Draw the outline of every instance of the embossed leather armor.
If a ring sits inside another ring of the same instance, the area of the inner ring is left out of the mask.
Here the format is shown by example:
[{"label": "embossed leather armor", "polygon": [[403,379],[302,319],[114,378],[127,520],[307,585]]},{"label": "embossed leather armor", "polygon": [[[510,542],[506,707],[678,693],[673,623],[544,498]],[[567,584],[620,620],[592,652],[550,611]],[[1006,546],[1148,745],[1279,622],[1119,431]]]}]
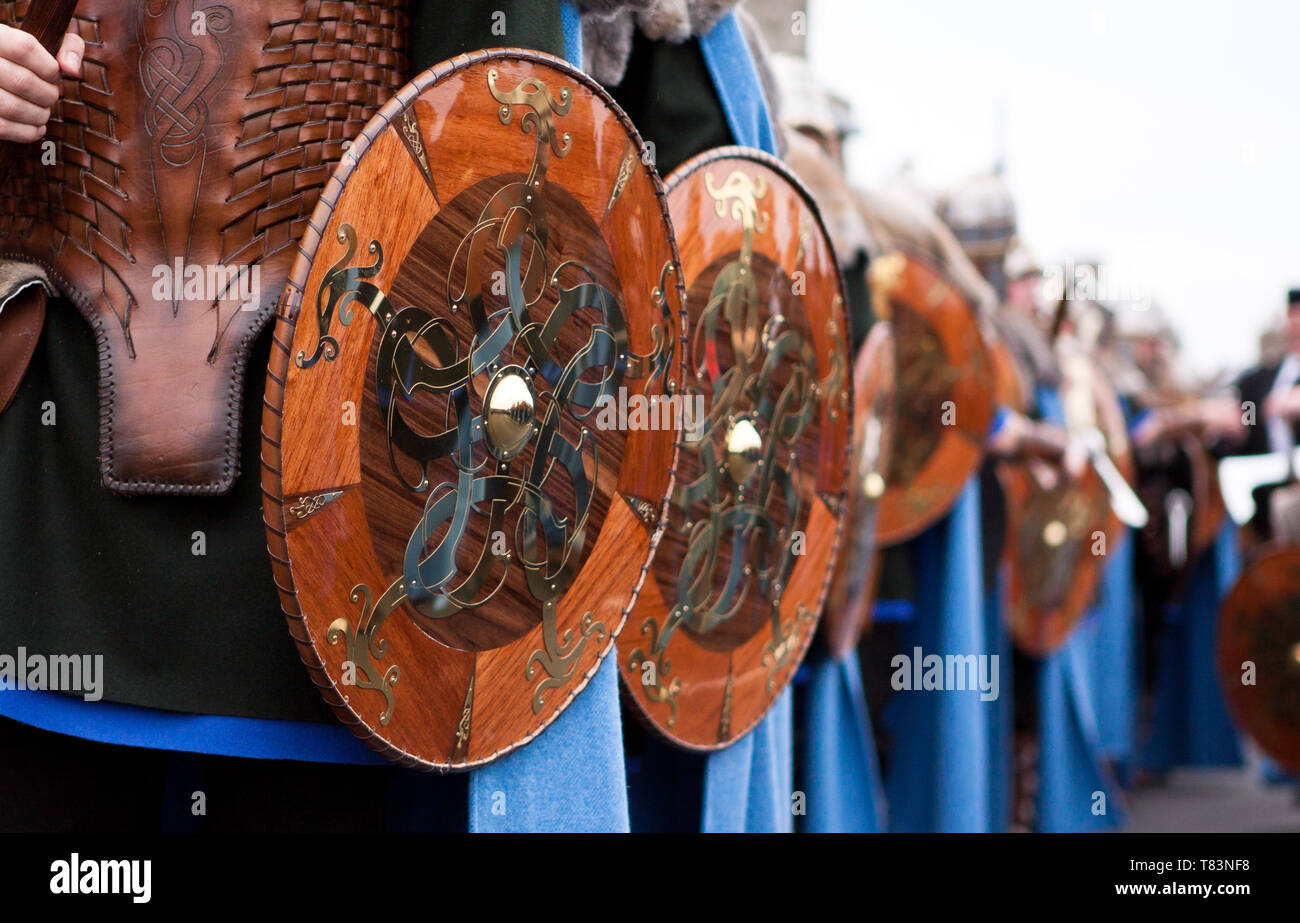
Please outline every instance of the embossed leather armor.
[{"label": "embossed leather armor", "polygon": [[[0,180],[0,258],[39,262],[94,327],[99,352],[101,474],[109,489],[132,494],[218,494],[227,491],[239,472],[239,427],[244,368],[252,343],[271,316],[315,204],[345,146],[405,79],[406,1],[326,2],[319,0],[147,0],[81,0],[74,22],[87,44],[83,80],[66,82],[46,136]],[[17,23],[28,4],[0,1],[0,22]]]}]

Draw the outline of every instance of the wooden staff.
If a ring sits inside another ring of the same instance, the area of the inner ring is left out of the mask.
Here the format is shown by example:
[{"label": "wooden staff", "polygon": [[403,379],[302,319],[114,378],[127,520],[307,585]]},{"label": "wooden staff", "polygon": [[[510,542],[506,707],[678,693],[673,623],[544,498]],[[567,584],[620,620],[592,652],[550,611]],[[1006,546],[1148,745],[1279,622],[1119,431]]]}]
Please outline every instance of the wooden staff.
[{"label": "wooden staff", "polygon": [[[77,0],[33,0],[20,26],[21,31],[32,34],[46,51],[56,57],[72,17]],[[8,175],[11,163],[18,156],[21,145],[11,142],[0,144],[0,176]]]}]

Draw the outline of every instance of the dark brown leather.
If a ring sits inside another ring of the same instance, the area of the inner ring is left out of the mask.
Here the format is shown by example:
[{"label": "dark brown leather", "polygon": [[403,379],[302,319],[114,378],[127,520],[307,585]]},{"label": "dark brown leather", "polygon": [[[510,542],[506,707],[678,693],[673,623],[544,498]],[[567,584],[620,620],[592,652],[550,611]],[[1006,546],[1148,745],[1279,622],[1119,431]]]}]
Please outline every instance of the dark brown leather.
[{"label": "dark brown leather", "polygon": [[7,409],[18,389],[35,349],[44,324],[46,293],[41,284],[34,281],[9,300],[0,311],[0,413]]},{"label": "dark brown leather", "polygon": [[[87,45],[84,78],[66,83],[47,137],[55,142],[55,165],[41,165],[39,144],[0,181],[0,257],[37,261],[93,325],[99,349],[101,474],[107,487],[123,493],[225,493],[237,475],[243,373],[250,347],[269,318],[321,190],[350,139],[405,80],[406,0],[345,3],[295,0],[146,0],[81,0],[75,22]],[[198,267],[214,287],[167,296],[161,279],[179,260],[183,267]],[[222,289],[227,270],[256,266],[260,279],[250,310],[240,309],[241,296]],[[28,4],[0,1],[0,21],[16,22]]]}]

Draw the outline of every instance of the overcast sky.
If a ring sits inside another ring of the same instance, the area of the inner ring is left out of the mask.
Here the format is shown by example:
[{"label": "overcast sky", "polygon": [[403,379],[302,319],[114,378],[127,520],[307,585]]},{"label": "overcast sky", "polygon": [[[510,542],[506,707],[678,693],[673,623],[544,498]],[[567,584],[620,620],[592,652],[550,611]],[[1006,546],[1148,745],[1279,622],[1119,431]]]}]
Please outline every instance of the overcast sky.
[{"label": "overcast sky", "polygon": [[1073,255],[1100,257],[1125,281],[1147,288],[1171,318],[1195,369],[1205,372],[1248,365],[1257,355],[1258,333],[1281,315],[1287,287],[1300,284],[1300,3],[1295,0],[1091,0],[1087,3],[1058,0],[810,0],[808,50],[816,74],[853,103],[862,131],[847,150],[850,177],[867,185],[884,186],[910,161],[916,183],[932,191],[989,168],[1001,154],[1018,205],[1022,235],[1040,261],[1061,261]]}]

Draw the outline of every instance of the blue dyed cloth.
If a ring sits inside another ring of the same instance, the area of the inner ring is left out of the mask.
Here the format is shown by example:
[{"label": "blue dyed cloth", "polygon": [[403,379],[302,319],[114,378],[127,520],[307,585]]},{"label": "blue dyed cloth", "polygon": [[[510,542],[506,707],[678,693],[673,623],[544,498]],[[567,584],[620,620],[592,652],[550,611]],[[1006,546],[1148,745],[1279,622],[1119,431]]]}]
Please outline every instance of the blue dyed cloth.
[{"label": "blue dyed cloth", "polygon": [[[891,830],[906,832],[984,832],[994,827],[990,812],[991,772],[989,727],[998,702],[982,702],[979,691],[907,691],[895,691],[887,704],[883,720],[893,739],[886,783]],[[913,541],[916,595],[916,617],[904,625],[900,648],[909,654],[918,646],[925,655],[981,655],[991,653],[986,635],[981,553],[979,482],[971,477],[950,514]]]},{"label": "blue dyed cloth", "polygon": [[387,761],[366,747],[343,724],[274,720],[181,713],[105,701],[87,702],[62,693],[32,690],[0,690],[0,715],[49,731],[110,744],[229,756],[321,762],[387,765]]},{"label": "blue dyed cloth", "polygon": [[574,0],[559,0],[561,23],[565,44],[565,56],[568,62],[581,69],[583,65],[583,44],[580,12]]},{"label": "blue dyed cloth", "polygon": [[1100,583],[1096,605],[1090,609],[1079,629],[1091,648],[1090,661],[1095,699],[1099,750],[1104,757],[1117,763],[1125,763],[1135,755],[1136,726],[1139,703],[1137,654],[1138,650],[1136,592],[1133,576],[1134,539],[1126,528],[1108,552]]},{"label": "blue dyed cloth", "polygon": [[806,800],[806,813],[800,829],[807,832],[879,832],[886,829],[884,791],[856,652],[850,652],[842,661],[822,656],[808,664],[809,679],[803,698],[802,786]]},{"label": "blue dyed cloth", "polygon": [[1220,603],[1240,573],[1241,563],[1235,525],[1226,522],[1212,547],[1197,561],[1182,605],[1171,606],[1157,644],[1155,705],[1149,738],[1142,752],[1142,766],[1159,772],[1179,766],[1235,766],[1243,763],[1239,736],[1229,717],[1220,690],[1214,665],[1214,632]]},{"label": "blue dyed cloth", "polygon": [[750,732],[727,748],[709,755],[704,769],[704,789],[701,830],[707,833],[738,832],[759,832],[776,833],[793,831],[792,693],[788,686],[764,718]]},{"label": "blue dyed cloth", "polygon": [[699,39],[699,45],[729,126],[737,144],[759,149],[771,154],[776,155],[776,142],[771,113],[754,59],[734,13],[728,13],[705,35]]},{"label": "blue dyed cloth", "polygon": [[1075,630],[1060,650],[1042,662],[1039,677],[1039,786],[1037,798],[1037,829],[1041,832],[1095,832],[1118,829],[1124,822],[1118,787],[1100,759],[1100,742],[1092,688],[1089,639]]},{"label": "blue dyed cloth", "polygon": [[984,604],[984,625],[988,651],[998,655],[998,676],[999,698],[991,704],[987,723],[989,771],[989,831],[1004,832],[1010,830],[1014,807],[1014,726],[1013,643],[1009,626],[1004,615],[1005,573],[1000,568],[995,585],[986,588]]},{"label": "blue dyed cloth", "polygon": [[629,828],[626,778],[624,766],[616,655],[608,655],[589,684],[544,732],[524,747],[483,768],[473,771],[470,780],[470,827],[472,832],[627,832]]}]

